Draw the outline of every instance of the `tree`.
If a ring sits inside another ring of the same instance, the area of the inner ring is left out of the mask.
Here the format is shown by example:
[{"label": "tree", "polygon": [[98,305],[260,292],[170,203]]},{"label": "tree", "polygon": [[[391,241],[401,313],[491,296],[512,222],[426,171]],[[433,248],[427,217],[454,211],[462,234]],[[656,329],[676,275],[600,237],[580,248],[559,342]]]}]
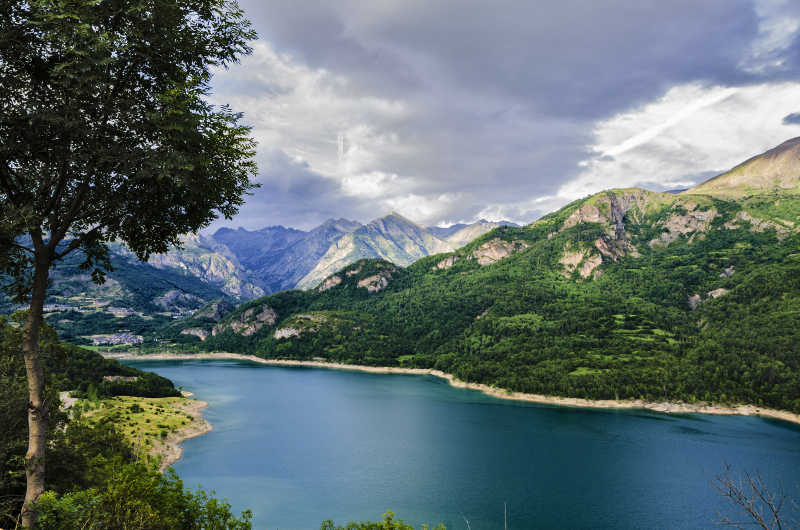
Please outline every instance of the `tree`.
[{"label": "tree", "polygon": [[235,0],[6,0],[0,6],[0,276],[6,279],[4,287],[16,302],[31,306],[23,328],[23,346],[29,395],[28,412],[29,439],[26,475],[27,489],[22,518],[24,526],[35,527],[37,518],[32,506],[44,490],[45,451],[48,405],[43,398],[43,373],[38,350],[38,337],[51,267],[73,251],[82,254],[81,268],[91,272],[93,280],[101,283],[110,267],[107,242],[122,240],[142,261],[179,243],[179,235],[199,230],[220,214],[229,219],[243,202],[243,197],[255,184],[254,144],[238,113],[207,103],[212,69],[225,67],[251,51],[246,43],[256,35]]},{"label": "tree", "polygon": [[744,514],[744,520],[732,519],[720,513],[719,525],[740,528],[756,526],[765,530],[779,530],[795,526],[790,524],[783,512],[786,506],[787,496],[781,489],[772,492],[759,473],[753,474],[746,472],[742,476],[736,477],[732,474],[730,466],[726,466],[724,472],[713,479],[712,484],[719,494],[728,500]]},{"label": "tree", "polygon": [[[381,521],[375,522],[370,521],[362,522],[351,522],[344,526],[337,525],[331,520],[326,520],[321,523],[320,530],[414,530],[414,528],[400,519],[395,519],[395,514],[388,510]],[[440,524],[433,530],[446,530],[445,525]],[[429,526],[423,523],[422,530],[428,530]]]}]

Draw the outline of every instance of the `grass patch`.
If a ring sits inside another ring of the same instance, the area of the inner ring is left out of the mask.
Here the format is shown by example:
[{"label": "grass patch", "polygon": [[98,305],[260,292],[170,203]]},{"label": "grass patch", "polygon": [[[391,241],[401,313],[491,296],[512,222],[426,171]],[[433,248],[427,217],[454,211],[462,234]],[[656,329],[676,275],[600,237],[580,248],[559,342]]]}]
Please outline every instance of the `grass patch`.
[{"label": "grass patch", "polygon": [[601,369],[585,367],[579,367],[574,370],[567,375],[574,376],[585,376],[602,375],[610,370],[605,369]]},{"label": "grass patch", "polygon": [[161,440],[167,437],[172,432],[193,422],[193,417],[181,409],[181,405],[190,400],[182,397],[150,398],[118,396],[93,402],[88,400],[79,400],[77,404],[83,419],[93,425],[105,423],[111,423],[133,444],[143,453],[148,452]]}]

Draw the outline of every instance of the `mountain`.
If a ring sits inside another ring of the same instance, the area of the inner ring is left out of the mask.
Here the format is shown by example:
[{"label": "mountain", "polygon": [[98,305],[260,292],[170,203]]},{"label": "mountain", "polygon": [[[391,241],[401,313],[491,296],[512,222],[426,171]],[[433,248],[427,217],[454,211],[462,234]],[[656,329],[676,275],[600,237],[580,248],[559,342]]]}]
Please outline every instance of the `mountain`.
[{"label": "mountain", "polygon": [[354,231],[363,225],[344,219],[331,219],[308,232],[276,226],[257,231],[220,229],[213,236],[216,241],[224,244],[236,255],[259,285],[269,293],[295,287],[301,279],[312,270],[334,242],[346,234]]},{"label": "mountain", "polygon": [[502,226],[512,226],[517,227],[517,224],[507,221],[490,222],[482,219],[474,223],[468,224],[457,224],[447,228],[428,227],[428,231],[451,244],[455,248],[463,246],[475,239],[495,228]]},{"label": "mountain", "polygon": [[[439,239],[423,228],[394,213],[365,225],[345,219],[331,219],[310,231],[274,226],[255,231],[222,228],[212,235],[190,235],[182,237],[180,247],[159,255],[152,255],[147,264],[140,263],[132,253],[119,243],[110,246],[115,271],[109,272],[107,282],[101,286],[90,283],[85,272],[79,270],[75,259],[55,271],[50,321],[66,339],[83,341],[89,335],[129,329],[149,333],[173,318],[187,315],[212,300],[245,301],[269,293],[298,287],[311,288],[331,272],[364,257],[381,257],[405,266],[429,254],[452,250],[468,237],[482,233],[497,225],[483,221],[457,227],[448,235],[455,245]],[[7,299],[1,298],[0,307],[7,311],[15,309]]]},{"label": "mountain", "polygon": [[[431,226],[425,227],[429,232],[440,239],[445,240],[450,236],[459,231],[471,225],[463,223],[458,223],[445,227]],[[477,223],[485,223],[485,220],[481,220]]]},{"label": "mountain", "polygon": [[114,334],[124,330],[137,334],[151,336],[156,330],[174,319],[188,314],[214,299],[229,298],[220,287],[209,283],[184,270],[166,267],[159,268],[147,263],[142,263],[129,256],[112,252],[111,261],[113,268],[102,285],[93,283],[89,274],[77,268],[81,261],[80,256],[70,256],[56,268],[51,271],[51,285],[44,309],[48,323],[57,329],[61,338],[74,343],[87,343],[93,334]]},{"label": "mountain", "polygon": [[730,170],[701,184],[690,190],[691,193],[719,194],[738,195],[761,193],[765,191],[800,191],[800,136],[789,140],[772,149],[749,159]]},{"label": "mountain", "polygon": [[393,211],[388,215],[375,220],[338,239],[319,260],[315,267],[297,283],[297,287],[303,289],[311,288],[334,272],[354,262],[364,258],[381,258],[401,266],[406,266],[418,259],[433,254],[450,251],[453,247],[448,243],[438,238],[422,227]]},{"label": "mountain", "polygon": [[272,226],[254,231],[249,231],[241,227],[235,230],[228,228],[220,228],[212,236],[215,241],[226,246],[237,258],[242,265],[250,270],[256,270],[273,256],[280,253],[293,244],[307,236],[307,232],[281,226]]},{"label": "mountain", "polygon": [[[268,358],[313,359],[359,364],[436,368],[468,381],[529,393],[599,399],[635,399],[733,404],[741,403],[800,412],[800,192],[790,184],[797,173],[787,167],[791,145],[784,144],[696,188],[677,194],[651,192],[636,188],[605,191],[574,202],[525,227],[500,226],[459,249],[424,257],[405,267],[376,258],[363,259],[329,274],[311,291],[287,291],[248,301],[211,327],[202,349],[248,353]],[[341,255],[351,260],[357,253],[378,254],[367,242],[378,238],[391,247],[384,225],[413,226],[391,215],[342,239]],[[748,189],[746,194],[719,191]],[[336,269],[334,258],[325,271]]]},{"label": "mountain", "polygon": [[[201,235],[188,235],[181,238],[182,248],[174,248],[166,253],[151,256],[148,263],[157,268],[176,270],[195,277],[206,283],[217,287],[227,295],[240,299],[250,299],[265,294],[264,290],[256,284],[238,260],[237,256],[224,245],[220,244],[212,238]],[[115,248],[116,252],[134,259],[131,253],[122,247]]]}]

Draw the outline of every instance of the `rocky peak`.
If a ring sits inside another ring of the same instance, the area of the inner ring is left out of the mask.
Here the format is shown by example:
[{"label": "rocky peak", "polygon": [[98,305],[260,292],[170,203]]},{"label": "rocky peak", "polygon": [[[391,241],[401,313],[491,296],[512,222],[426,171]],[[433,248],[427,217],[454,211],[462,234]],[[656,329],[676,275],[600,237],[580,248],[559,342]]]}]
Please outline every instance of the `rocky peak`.
[{"label": "rocky peak", "polygon": [[578,208],[568,217],[559,230],[560,232],[581,223],[598,223],[606,227],[608,236],[616,240],[625,239],[625,220],[627,213],[635,208],[640,212],[644,210],[654,193],[640,189],[632,188],[632,189],[608,191],[594,196]]}]

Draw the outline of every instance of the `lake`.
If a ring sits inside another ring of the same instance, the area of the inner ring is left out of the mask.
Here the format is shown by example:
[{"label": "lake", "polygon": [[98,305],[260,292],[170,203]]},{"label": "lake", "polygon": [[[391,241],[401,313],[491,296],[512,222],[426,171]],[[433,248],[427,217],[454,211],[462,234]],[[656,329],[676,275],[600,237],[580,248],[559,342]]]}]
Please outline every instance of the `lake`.
[{"label": "lake", "polygon": [[729,464],[737,471],[759,472],[774,488],[779,484],[796,499],[800,497],[800,426],[754,417],[661,414],[646,411],[578,409],[499,400],[471,390],[457,389],[432,376],[386,375],[324,369],[275,367],[235,361],[134,361],[126,363],[162,375],[211,404],[204,413],[215,429],[211,433],[184,442],[184,457],[173,466],[188,487],[200,485],[228,499],[236,511],[252,509],[256,529],[316,529],[325,518],[341,524],[351,520],[377,520],[387,508],[411,524],[443,522],[449,529],[467,528],[466,517],[472,530],[503,528],[506,503],[509,529],[552,528],[714,528],[720,510],[734,514],[709,482]]}]

